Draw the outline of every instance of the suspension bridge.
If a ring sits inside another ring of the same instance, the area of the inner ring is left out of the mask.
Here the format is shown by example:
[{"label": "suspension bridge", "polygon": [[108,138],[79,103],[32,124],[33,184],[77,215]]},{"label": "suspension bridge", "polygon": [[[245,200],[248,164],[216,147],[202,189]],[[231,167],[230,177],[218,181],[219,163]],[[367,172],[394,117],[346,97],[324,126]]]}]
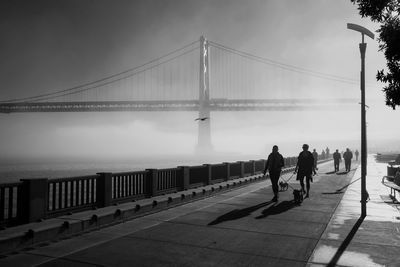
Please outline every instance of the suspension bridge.
[{"label": "suspension bridge", "polygon": [[195,41],[139,66],[93,81],[70,88],[37,95],[0,101],[0,113],[31,112],[100,112],[123,111],[198,111],[199,121],[199,147],[211,147],[210,126],[210,111],[281,111],[310,109],[315,110],[351,106],[358,103],[356,99],[339,97],[344,95],[349,86],[353,89],[358,86],[358,80],[324,73],[282,63],[229,47],[206,39],[202,36],[199,41]]}]

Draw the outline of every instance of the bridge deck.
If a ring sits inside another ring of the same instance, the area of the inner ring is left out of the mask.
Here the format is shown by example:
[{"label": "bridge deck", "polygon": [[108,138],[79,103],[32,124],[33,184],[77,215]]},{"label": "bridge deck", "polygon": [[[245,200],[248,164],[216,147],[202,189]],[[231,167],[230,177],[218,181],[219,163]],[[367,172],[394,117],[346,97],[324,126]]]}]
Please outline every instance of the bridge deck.
[{"label": "bridge deck", "polygon": [[[201,266],[316,266],[330,262],[338,248],[345,243],[359,217],[360,205],[359,183],[355,183],[348,187],[344,194],[335,191],[359,177],[359,170],[346,173],[333,174],[328,172],[333,168],[332,163],[326,163],[320,166],[319,175],[314,178],[310,197],[300,206],[293,204],[291,190],[281,192],[279,202],[275,204],[270,202],[272,195],[269,181],[254,183],[245,187],[106,228],[69,239],[40,246],[0,259],[0,266]],[[370,168],[368,183],[371,200],[368,204],[368,215],[356,233],[338,263],[343,266],[399,266],[400,235],[397,230],[399,225],[395,218],[399,215],[397,210],[382,200],[381,194],[385,194],[385,189],[380,183],[380,174],[374,168]],[[292,186],[298,186],[297,181],[291,181]]]},{"label": "bridge deck", "polygon": [[[87,102],[83,101],[73,102],[29,102],[7,103],[0,103],[0,113],[33,112],[103,112],[126,111],[197,111],[201,108],[198,100],[169,100],[167,101],[95,101]],[[211,111],[275,111],[298,110],[314,110],[325,109],[337,110],[339,104],[341,109],[346,108],[353,109],[358,107],[356,99],[347,98],[349,99],[211,99],[206,103],[206,107]]]}]

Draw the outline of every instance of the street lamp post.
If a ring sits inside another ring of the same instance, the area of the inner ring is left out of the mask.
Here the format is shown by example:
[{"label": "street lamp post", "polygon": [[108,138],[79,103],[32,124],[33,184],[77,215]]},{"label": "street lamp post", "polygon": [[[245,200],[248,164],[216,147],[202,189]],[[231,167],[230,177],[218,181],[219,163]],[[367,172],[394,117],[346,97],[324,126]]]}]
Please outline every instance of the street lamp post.
[{"label": "street lamp post", "polygon": [[367,163],[367,151],[366,130],[366,126],[365,93],[365,59],[366,47],[367,45],[364,41],[364,35],[368,36],[372,39],[374,39],[374,34],[367,29],[359,25],[348,23],[346,28],[360,32],[362,35],[362,43],[359,44],[359,46],[361,57],[360,90],[361,88],[361,216],[364,217],[366,216],[366,208],[367,196],[366,185]]}]

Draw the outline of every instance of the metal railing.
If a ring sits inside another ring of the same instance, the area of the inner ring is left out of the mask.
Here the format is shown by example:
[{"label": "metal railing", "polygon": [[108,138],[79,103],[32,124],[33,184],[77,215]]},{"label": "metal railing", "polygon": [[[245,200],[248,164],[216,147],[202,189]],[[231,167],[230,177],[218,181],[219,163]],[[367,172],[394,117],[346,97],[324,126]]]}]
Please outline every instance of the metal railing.
[{"label": "metal railing", "polygon": [[113,173],[111,177],[112,177],[112,181],[111,185],[112,189],[112,201],[120,201],[126,199],[132,200],[133,199],[138,199],[146,197],[146,179],[147,171],[136,171],[138,172],[133,172]]},{"label": "metal railing", "polygon": [[68,178],[64,178],[47,180],[47,198],[48,200],[46,209],[48,217],[58,214],[64,214],[71,211],[82,210],[89,208],[96,204],[96,191],[98,175],[92,175],[90,176],[85,176]]},{"label": "metal railing", "polygon": [[18,220],[17,214],[18,206],[18,198],[21,194],[21,190],[22,182],[18,182],[15,183],[0,184],[0,223],[15,224]]},{"label": "metal railing", "polygon": [[[157,169],[148,169],[141,171],[114,173],[99,173],[95,175],[53,179],[24,179],[16,183],[0,184],[0,226],[9,226],[31,222],[38,220],[90,209],[104,207],[119,203],[131,201],[217,183],[243,177],[260,174],[264,171],[265,159],[247,161],[231,162],[193,166],[180,166],[175,168]],[[285,158],[285,167],[289,168],[294,166],[297,161],[296,157]]]}]

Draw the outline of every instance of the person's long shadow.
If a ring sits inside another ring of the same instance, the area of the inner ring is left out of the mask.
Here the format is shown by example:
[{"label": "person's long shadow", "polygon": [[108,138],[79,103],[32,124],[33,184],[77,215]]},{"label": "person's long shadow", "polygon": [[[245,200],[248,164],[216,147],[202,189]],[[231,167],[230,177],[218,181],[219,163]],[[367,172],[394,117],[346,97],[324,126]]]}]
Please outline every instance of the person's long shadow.
[{"label": "person's long shadow", "polygon": [[236,209],[229,212],[220,216],[208,224],[209,225],[215,225],[226,221],[239,219],[245,217],[249,215],[253,212],[259,209],[272,203],[275,203],[272,201],[267,201],[269,202],[264,202],[253,206],[241,209]]},{"label": "person's long shadow", "polygon": [[340,258],[343,254],[358,230],[362,223],[364,219],[364,217],[360,217],[355,224],[348,235],[347,236],[334,255],[330,261],[327,266],[330,267],[332,267],[336,266]]},{"label": "person's long shadow", "polygon": [[274,215],[282,213],[301,205],[293,201],[292,199],[291,201],[283,201],[276,205],[273,205],[262,211],[262,214],[256,217],[256,219],[260,219],[265,218],[271,215]]},{"label": "person's long shadow", "polygon": [[329,174],[327,175],[332,174],[337,173],[334,171],[330,171],[332,172],[328,172],[324,174]]},{"label": "person's long shadow", "polygon": [[345,193],[339,190],[337,190],[333,192],[323,192],[320,194],[327,195],[342,194],[343,194]]},{"label": "person's long shadow", "polygon": [[356,182],[362,178],[360,177],[351,182],[341,188],[340,188],[333,192],[324,192],[321,194],[342,194],[345,192],[341,191],[345,189],[348,187],[352,184]]}]

